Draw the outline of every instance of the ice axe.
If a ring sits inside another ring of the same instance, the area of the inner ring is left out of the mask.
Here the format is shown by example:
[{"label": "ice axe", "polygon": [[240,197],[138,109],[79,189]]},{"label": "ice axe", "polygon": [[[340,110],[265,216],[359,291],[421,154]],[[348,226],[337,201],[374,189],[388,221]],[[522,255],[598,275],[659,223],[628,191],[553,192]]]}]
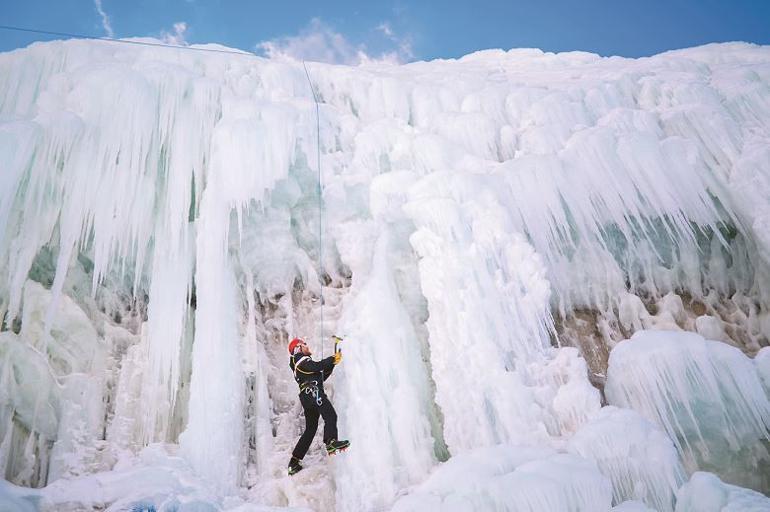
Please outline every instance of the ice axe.
[{"label": "ice axe", "polygon": [[335,365],[339,363],[340,362],[342,357],[341,350],[339,347],[339,343],[343,341],[341,337],[336,335],[332,335],[332,339],[334,340],[334,363]]},{"label": "ice axe", "polygon": [[332,339],[334,340],[334,350],[335,354],[337,353],[341,353],[341,349],[339,347],[339,343],[343,341],[344,341],[342,337],[336,335],[332,335]]}]

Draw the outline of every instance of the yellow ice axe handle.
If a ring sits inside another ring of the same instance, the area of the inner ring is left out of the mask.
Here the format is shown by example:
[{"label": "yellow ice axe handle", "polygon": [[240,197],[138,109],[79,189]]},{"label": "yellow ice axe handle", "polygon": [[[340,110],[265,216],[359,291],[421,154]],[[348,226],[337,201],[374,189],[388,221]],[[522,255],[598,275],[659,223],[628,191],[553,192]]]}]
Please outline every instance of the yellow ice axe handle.
[{"label": "yellow ice axe handle", "polygon": [[339,347],[339,342],[344,341],[341,337],[334,335],[333,334],[332,338],[334,341],[334,349],[335,353],[341,353],[341,349]]}]

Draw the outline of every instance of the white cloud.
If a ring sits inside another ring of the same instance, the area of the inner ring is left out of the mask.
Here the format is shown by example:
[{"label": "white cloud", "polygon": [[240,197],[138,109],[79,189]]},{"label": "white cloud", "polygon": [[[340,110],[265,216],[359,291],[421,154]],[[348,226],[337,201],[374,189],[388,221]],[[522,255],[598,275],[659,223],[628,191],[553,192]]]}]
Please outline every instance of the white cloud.
[{"label": "white cloud", "polygon": [[374,55],[369,51],[365,43],[354,43],[318,18],[313,18],[308,25],[296,35],[283,37],[261,42],[255,48],[269,58],[284,58],[340,64],[355,65],[372,62],[401,63],[413,57],[410,44],[403,45],[401,39],[397,38],[389,24],[385,22],[374,29],[386,36],[389,47],[395,47]]},{"label": "white cloud", "polygon": [[165,30],[161,30],[161,39],[164,43],[176,45],[186,45],[187,43],[185,36],[188,26],[186,22],[183,21],[174,23],[173,28],[173,32],[169,32]]},{"label": "white cloud", "polygon": [[386,20],[376,27],[376,29],[384,34],[385,36],[390,38],[394,36],[393,30],[392,29],[390,25]]},{"label": "white cloud", "polygon": [[101,18],[102,26],[106,33],[109,38],[114,37],[114,32],[112,28],[109,16],[107,15],[102,6],[102,0],[93,0],[97,11]]},{"label": "white cloud", "polygon": [[393,29],[390,23],[386,21],[377,26],[376,30],[380,32],[392,43],[397,46],[395,52],[398,56],[400,61],[406,61],[411,60],[414,56],[412,45],[412,39],[410,35],[403,36],[399,36]]},{"label": "white cloud", "polygon": [[287,36],[261,42],[256,48],[269,57],[273,58],[288,57],[300,60],[318,61],[331,63],[358,64],[361,60],[364,49],[363,45],[355,45],[317,18],[313,18],[308,26],[304,28],[295,36]]}]

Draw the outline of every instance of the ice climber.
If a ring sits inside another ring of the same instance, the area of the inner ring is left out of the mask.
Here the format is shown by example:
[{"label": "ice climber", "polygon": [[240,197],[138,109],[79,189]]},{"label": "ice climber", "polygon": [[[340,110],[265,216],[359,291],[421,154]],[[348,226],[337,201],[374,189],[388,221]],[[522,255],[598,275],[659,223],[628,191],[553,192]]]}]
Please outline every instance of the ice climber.
[{"label": "ice climber", "polygon": [[324,392],[323,383],[332,373],[335,366],[341,362],[342,358],[341,352],[335,350],[335,354],[319,361],[314,361],[311,357],[311,351],[307,344],[301,339],[295,338],[288,344],[288,350],[291,355],[289,365],[299,386],[299,397],[303,408],[305,419],[305,428],[292,453],[288,468],[288,474],[292,475],[302,470],[301,462],[308,450],[317,430],[319,415],[323,417],[324,423],[324,429],[323,440],[328,454],[332,455],[339,451],[345,450],[350,444],[348,440],[337,440],[337,415],[330,401]]}]

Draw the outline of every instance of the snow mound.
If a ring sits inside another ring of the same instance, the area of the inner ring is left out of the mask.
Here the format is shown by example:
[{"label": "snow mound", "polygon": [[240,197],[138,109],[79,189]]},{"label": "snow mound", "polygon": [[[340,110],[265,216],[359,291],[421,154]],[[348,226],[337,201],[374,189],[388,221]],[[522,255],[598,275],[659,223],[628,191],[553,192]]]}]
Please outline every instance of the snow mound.
[{"label": "snow mound", "polygon": [[98,508],[116,512],[143,506],[147,508],[153,507],[157,510],[199,510],[203,512],[212,512],[221,509],[221,501],[205,482],[194,476],[188,463],[180,457],[170,454],[160,445],[155,444],[143,449],[137,456],[122,459],[113,470],[73,478],[57,480],[41,491],[45,510],[70,511]]},{"label": "snow mound", "polygon": [[610,512],[658,512],[650,508],[643,503],[635,500],[631,500],[622,503],[610,509]]},{"label": "snow mound", "polygon": [[528,448],[506,445],[498,445],[465,453],[455,457],[438,467],[424,483],[394,505],[392,512],[429,511],[507,510],[519,512],[567,512],[608,510],[611,505],[611,485],[592,462],[574,455],[560,454],[548,449]]}]

